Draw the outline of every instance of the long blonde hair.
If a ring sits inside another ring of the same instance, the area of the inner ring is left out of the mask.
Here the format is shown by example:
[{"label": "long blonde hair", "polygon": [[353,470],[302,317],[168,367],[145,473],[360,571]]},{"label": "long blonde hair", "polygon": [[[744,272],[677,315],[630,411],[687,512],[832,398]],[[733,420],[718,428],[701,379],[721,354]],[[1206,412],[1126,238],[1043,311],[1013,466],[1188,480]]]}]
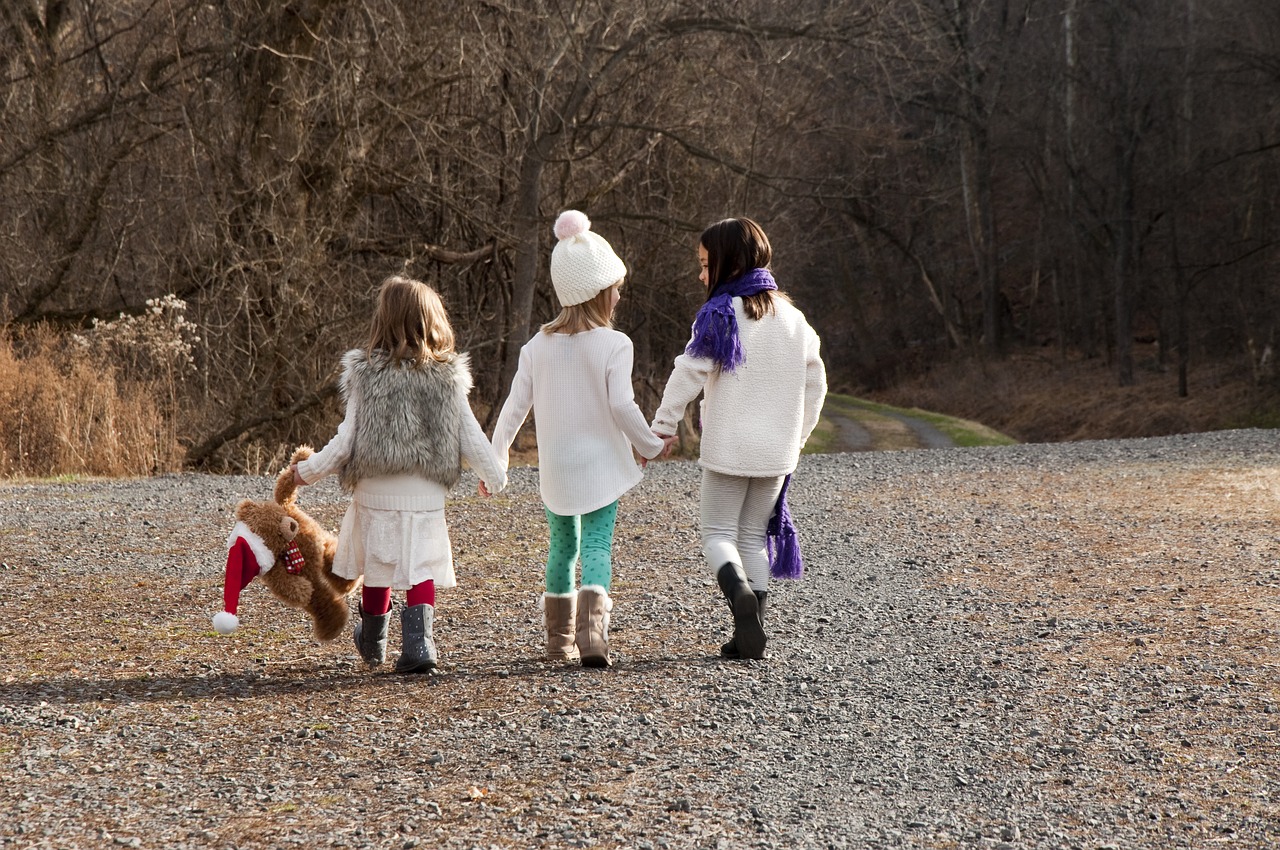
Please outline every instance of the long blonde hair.
[{"label": "long blonde hair", "polygon": [[579,304],[562,307],[560,314],[554,319],[541,327],[542,332],[548,334],[564,333],[570,335],[602,327],[607,328],[612,327],[613,304],[611,295],[623,285],[621,280],[602,290],[590,300]]},{"label": "long blonde hair", "polygon": [[393,275],[385,279],[381,286],[372,322],[369,351],[380,349],[386,352],[392,361],[397,365],[406,360],[415,364],[424,362],[428,358],[441,362],[450,360],[455,351],[455,336],[440,296],[433,288],[419,281]]}]

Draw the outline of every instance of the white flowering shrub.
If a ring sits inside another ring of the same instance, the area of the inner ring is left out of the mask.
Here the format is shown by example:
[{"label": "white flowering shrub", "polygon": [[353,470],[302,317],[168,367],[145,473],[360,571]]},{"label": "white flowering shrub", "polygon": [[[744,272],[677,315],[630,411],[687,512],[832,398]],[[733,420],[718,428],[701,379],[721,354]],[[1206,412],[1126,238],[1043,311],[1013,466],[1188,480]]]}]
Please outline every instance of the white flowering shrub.
[{"label": "white flowering shrub", "polygon": [[135,379],[174,379],[195,371],[194,345],[200,341],[197,326],[186,318],[187,303],[174,295],[170,294],[146,301],[147,310],[138,315],[121,314],[118,319],[106,322],[95,319],[91,328],[83,333],[71,335],[71,343],[83,352],[103,358],[123,370],[123,374]]}]

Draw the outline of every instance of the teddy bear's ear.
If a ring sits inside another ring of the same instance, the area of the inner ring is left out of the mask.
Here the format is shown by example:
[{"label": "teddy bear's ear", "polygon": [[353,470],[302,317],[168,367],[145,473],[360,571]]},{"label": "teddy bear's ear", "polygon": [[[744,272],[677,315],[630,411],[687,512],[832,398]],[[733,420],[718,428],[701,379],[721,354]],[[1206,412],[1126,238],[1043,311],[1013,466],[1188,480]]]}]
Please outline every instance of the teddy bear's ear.
[{"label": "teddy bear's ear", "polygon": [[247,498],[243,498],[238,503],[235,510],[236,519],[245,520],[247,511],[251,510],[255,503],[253,500]]}]

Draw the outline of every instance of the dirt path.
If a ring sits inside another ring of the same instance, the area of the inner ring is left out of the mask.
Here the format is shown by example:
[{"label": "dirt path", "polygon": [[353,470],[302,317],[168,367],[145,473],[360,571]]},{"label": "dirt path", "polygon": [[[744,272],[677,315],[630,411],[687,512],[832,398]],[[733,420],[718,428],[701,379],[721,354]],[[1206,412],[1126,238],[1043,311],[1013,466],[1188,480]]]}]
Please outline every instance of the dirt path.
[{"label": "dirt path", "polygon": [[[838,453],[847,452],[863,452],[887,450],[947,448],[956,445],[952,439],[930,423],[907,414],[886,412],[882,414],[885,424],[879,427],[871,427],[850,417],[836,413],[827,415],[836,427],[836,439],[831,450]],[[901,427],[891,427],[894,422]]]}]

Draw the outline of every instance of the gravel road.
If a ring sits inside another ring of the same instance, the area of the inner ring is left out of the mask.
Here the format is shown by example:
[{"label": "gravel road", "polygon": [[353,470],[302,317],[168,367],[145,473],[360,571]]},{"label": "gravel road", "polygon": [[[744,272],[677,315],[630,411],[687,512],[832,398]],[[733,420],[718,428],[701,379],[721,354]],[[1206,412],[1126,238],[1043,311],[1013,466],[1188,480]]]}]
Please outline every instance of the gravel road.
[{"label": "gravel road", "polygon": [[[1252,430],[1146,440],[805,456],[792,490],[808,568],[803,581],[776,584],[769,609],[769,657],[763,662],[723,662],[714,656],[729,619],[699,556],[696,535],[697,466],[687,462],[655,463],[621,507],[615,557],[614,669],[599,671],[542,663],[538,599],[544,529],[534,470],[516,470],[508,492],[484,502],[466,475],[449,512],[461,586],[439,595],[440,674],[407,679],[358,667],[348,638],[317,645],[303,616],[280,605],[256,582],[241,595],[241,631],[223,638],[212,631],[235,501],[270,494],[268,478],[182,475],[142,480],[0,483],[0,813],[0,847],[274,848],[278,847],[1023,848],[1271,847],[1280,845],[1280,552],[1276,531],[1280,444],[1276,431]],[[302,506],[335,528],[345,500],[329,481],[303,491]]]}]

